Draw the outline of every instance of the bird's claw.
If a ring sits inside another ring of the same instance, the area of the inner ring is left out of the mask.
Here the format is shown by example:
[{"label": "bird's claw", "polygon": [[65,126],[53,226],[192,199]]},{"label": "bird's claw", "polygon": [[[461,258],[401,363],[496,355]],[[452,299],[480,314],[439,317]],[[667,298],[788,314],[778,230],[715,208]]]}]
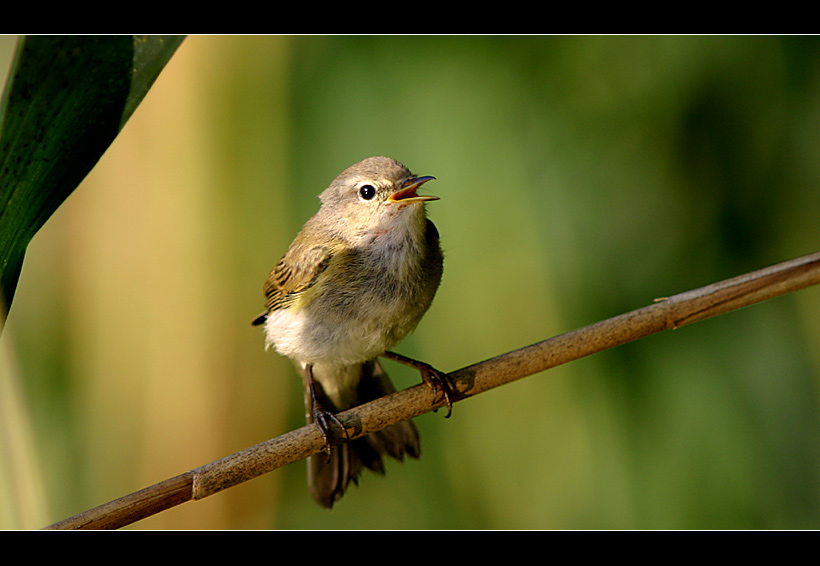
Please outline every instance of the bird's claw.
[{"label": "bird's claw", "polygon": [[448,411],[444,418],[449,418],[452,412],[452,404],[455,393],[447,375],[427,364],[423,364],[419,369],[423,380],[436,394],[434,400],[434,404],[439,402],[445,399]]},{"label": "bird's claw", "polygon": [[436,404],[445,399],[448,409],[447,415],[444,418],[449,418],[452,412],[452,405],[456,398],[456,392],[448,376],[427,363],[412,359],[391,351],[383,353],[382,356],[393,360],[416,369],[420,372],[423,381],[427,385],[436,393],[433,404]]},{"label": "bird's claw", "polygon": [[324,440],[324,451],[329,459],[333,443],[333,436],[331,433],[331,425],[335,425],[340,428],[344,435],[345,439],[349,440],[349,436],[344,426],[334,413],[327,410],[320,406],[314,405],[312,413],[313,420],[319,428]]}]

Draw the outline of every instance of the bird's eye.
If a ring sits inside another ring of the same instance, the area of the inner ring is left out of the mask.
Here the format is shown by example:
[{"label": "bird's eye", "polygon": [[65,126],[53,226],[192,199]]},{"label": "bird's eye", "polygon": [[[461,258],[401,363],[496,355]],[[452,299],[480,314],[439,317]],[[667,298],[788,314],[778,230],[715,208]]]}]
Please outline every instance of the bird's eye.
[{"label": "bird's eye", "polygon": [[359,193],[360,197],[364,200],[371,200],[376,194],[376,190],[371,184],[367,184],[359,187]]}]

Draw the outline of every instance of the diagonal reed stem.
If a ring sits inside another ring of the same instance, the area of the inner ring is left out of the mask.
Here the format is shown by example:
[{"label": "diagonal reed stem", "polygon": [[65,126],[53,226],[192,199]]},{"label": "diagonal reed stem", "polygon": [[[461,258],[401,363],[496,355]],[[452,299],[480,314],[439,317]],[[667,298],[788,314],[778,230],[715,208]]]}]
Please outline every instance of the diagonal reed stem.
[{"label": "diagonal reed stem", "polygon": [[[449,373],[459,400],[551,368],[661,331],[680,327],[820,283],[820,251],[753,272],[659,300],[648,306],[589,325]],[[317,426],[307,425],[298,429],[51,525],[47,529],[112,529],[122,527],[187,501],[200,499],[307,457],[323,449],[323,438]],[[444,402],[432,403],[437,395],[423,383],[338,414],[351,440],[439,408]]]}]

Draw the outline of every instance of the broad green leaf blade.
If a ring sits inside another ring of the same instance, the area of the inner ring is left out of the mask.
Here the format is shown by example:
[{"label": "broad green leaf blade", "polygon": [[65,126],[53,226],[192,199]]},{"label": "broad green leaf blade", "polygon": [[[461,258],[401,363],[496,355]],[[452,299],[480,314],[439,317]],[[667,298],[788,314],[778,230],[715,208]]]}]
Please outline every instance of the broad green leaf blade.
[{"label": "broad green leaf blade", "polygon": [[122,36],[28,36],[21,40],[0,107],[0,283],[0,320],[12,303],[26,248],[34,235],[91,170],[139,104],[185,36]]}]

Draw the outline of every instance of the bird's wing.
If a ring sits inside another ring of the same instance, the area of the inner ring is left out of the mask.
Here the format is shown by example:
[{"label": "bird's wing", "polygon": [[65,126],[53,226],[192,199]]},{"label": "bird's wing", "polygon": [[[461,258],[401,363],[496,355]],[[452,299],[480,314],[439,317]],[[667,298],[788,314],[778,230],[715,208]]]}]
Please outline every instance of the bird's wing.
[{"label": "bird's wing", "polygon": [[289,307],[299,295],[314,285],[318,279],[325,270],[333,256],[332,248],[324,245],[312,246],[304,246],[296,245],[291,247],[285,255],[276,265],[270,273],[264,285],[264,291],[267,310],[256,318],[252,324],[256,325],[264,323],[269,313],[276,310]]}]

